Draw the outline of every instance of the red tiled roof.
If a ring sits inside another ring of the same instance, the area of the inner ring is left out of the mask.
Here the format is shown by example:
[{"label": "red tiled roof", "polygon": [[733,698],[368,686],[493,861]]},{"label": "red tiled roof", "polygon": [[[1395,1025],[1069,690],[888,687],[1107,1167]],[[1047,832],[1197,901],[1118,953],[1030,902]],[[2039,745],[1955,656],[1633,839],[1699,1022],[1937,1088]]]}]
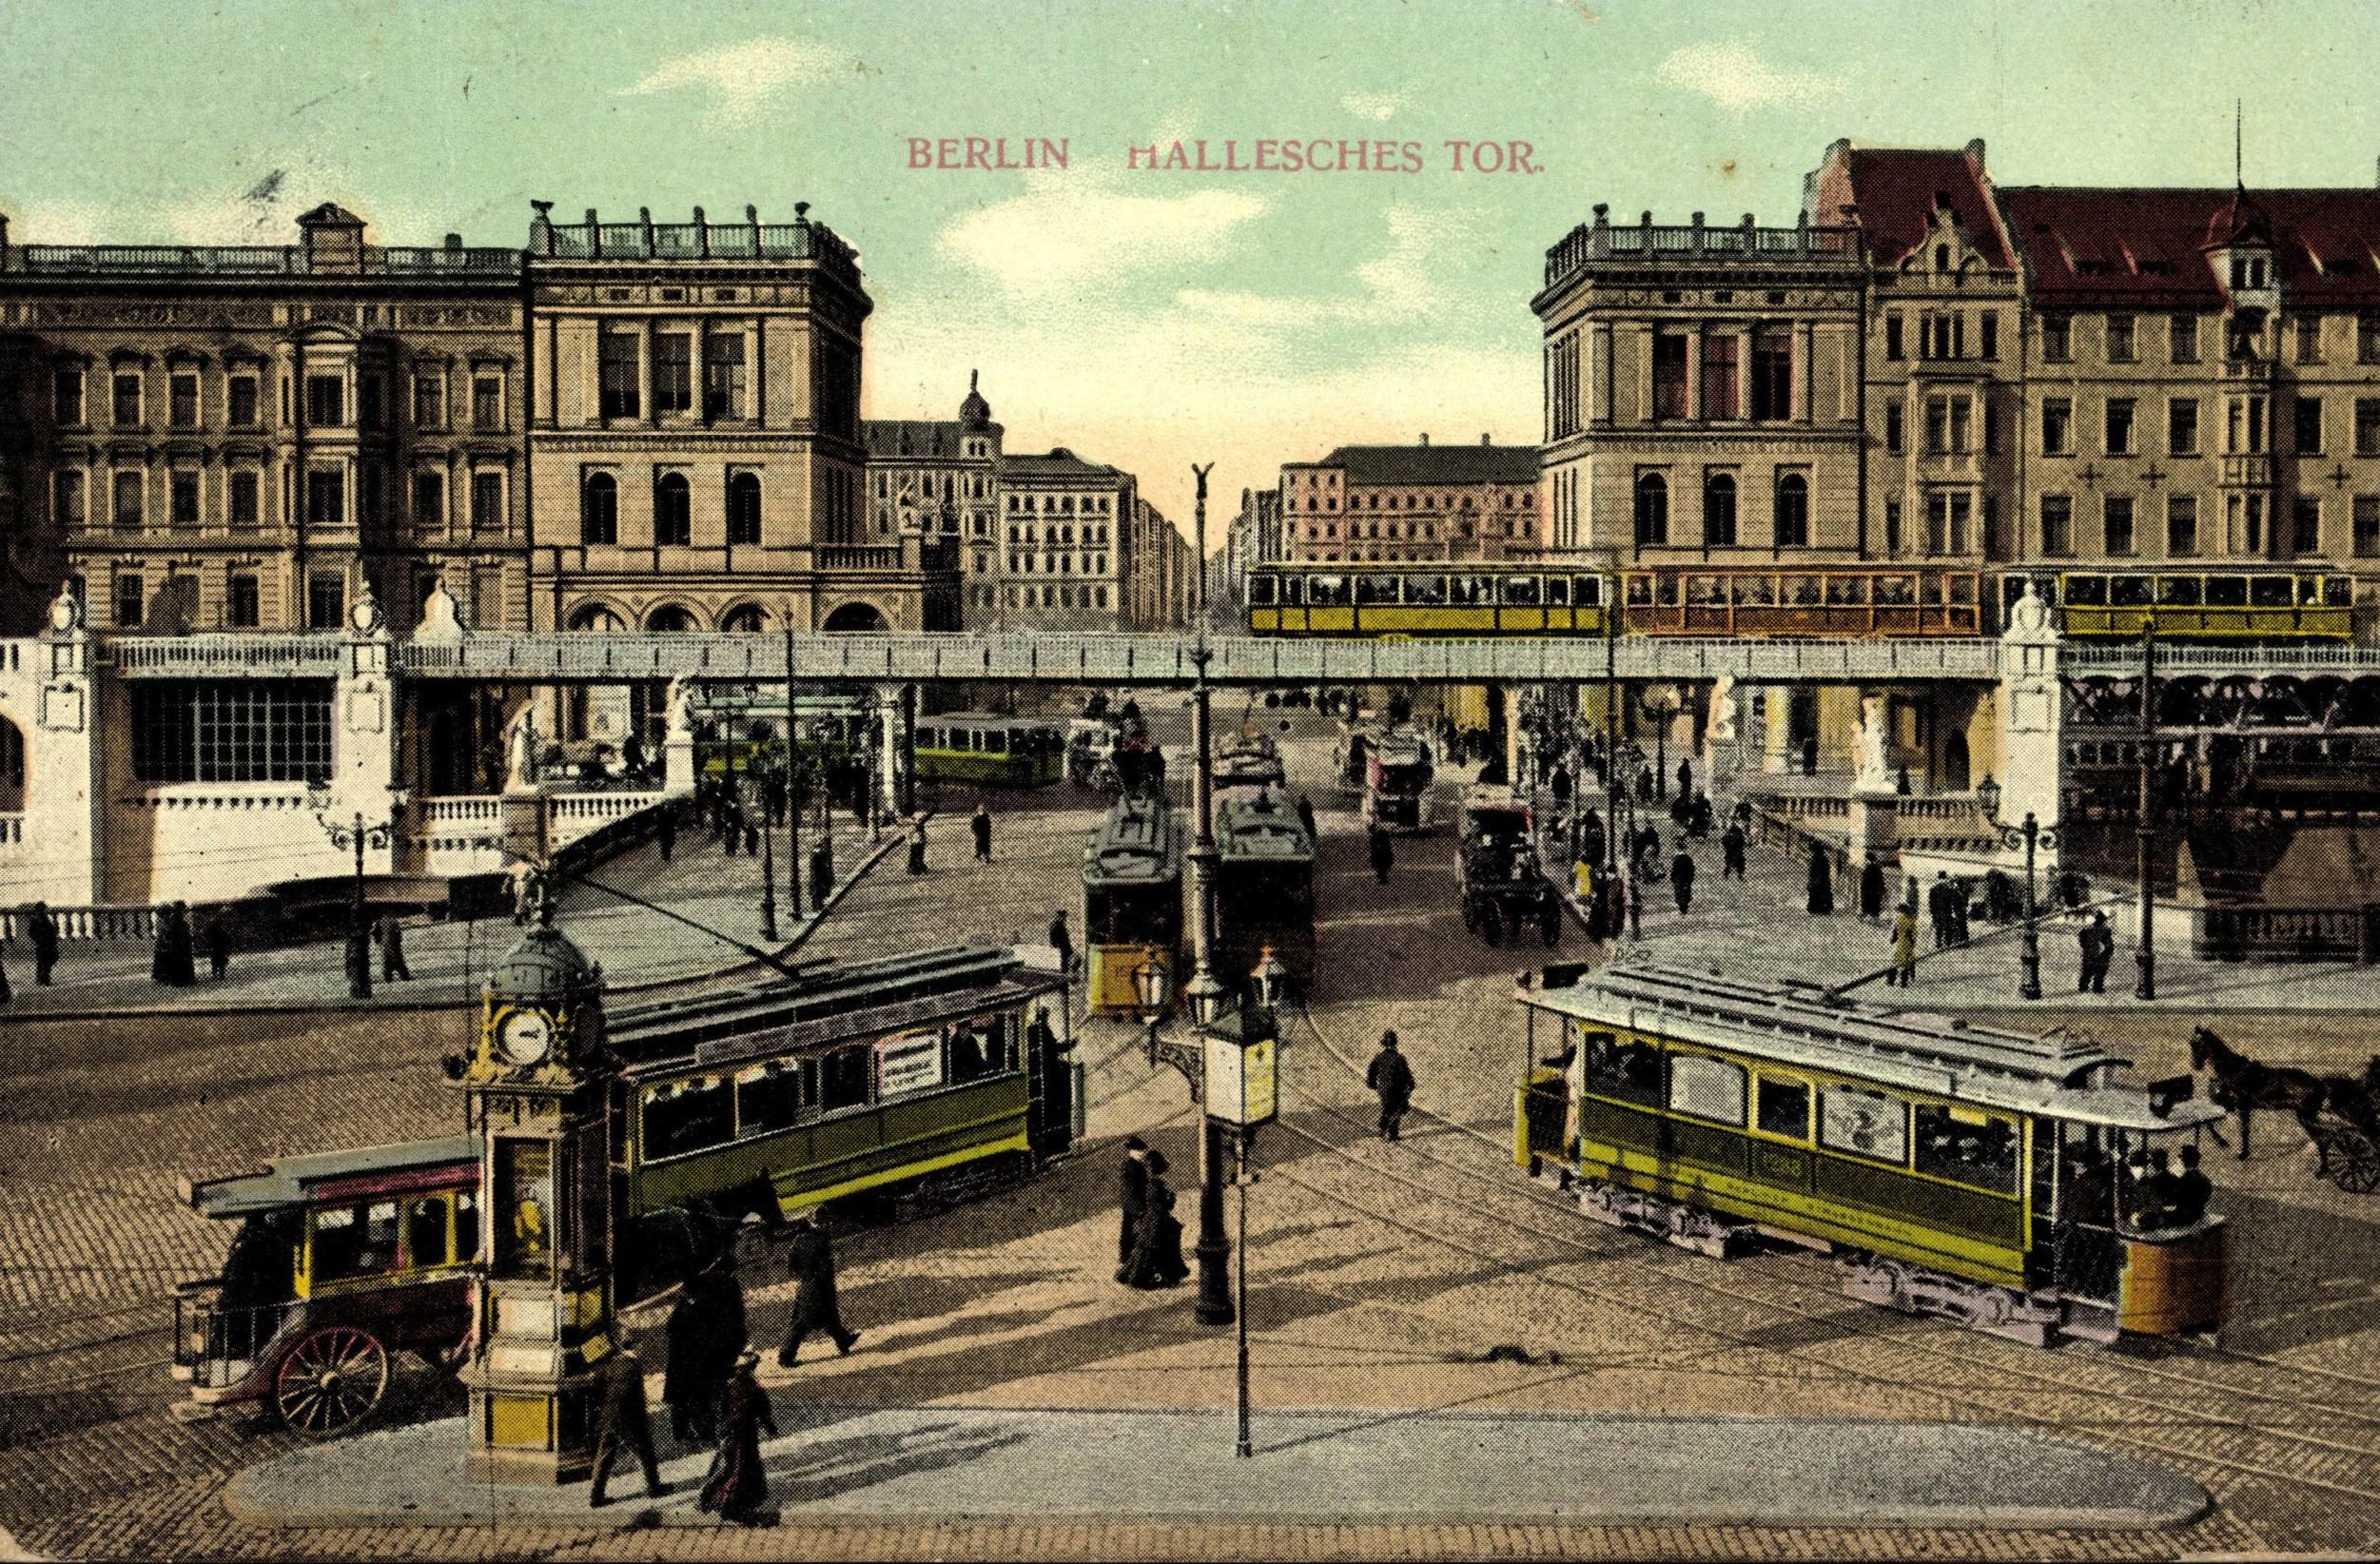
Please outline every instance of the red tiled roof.
[{"label": "red tiled roof", "polygon": [[1870,250],[1881,264],[1896,264],[1927,238],[1929,214],[1946,200],[1970,240],[1993,267],[2013,270],[2015,264],[1979,170],[1964,150],[1936,149],[1863,148],[1853,146],[1821,170],[1812,222],[1832,224],[1844,221],[1838,208],[1846,199],[1859,205],[1857,221],[1866,236]]},{"label": "red tiled roof", "polygon": [[2235,211],[2235,190],[2002,186],[1996,191],[2008,231],[2032,264],[2032,297],[2043,303],[2135,303],[2217,310],[2227,303],[2226,289],[2204,252],[2236,231],[2255,231],[2259,217],[2269,228],[2284,303],[2291,308],[2368,307],[2380,303],[2380,189],[2284,189],[2253,192]]}]

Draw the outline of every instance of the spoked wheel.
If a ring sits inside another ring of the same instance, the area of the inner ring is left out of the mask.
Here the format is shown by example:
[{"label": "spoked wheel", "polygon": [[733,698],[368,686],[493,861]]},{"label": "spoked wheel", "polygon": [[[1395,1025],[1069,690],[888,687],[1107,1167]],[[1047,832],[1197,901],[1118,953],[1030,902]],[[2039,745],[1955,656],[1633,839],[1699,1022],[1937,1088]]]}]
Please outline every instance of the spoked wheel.
[{"label": "spoked wheel", "polygon": [[2360,1129],[2348,1127],[2331,1131],[2328,1147],[2333,1183],[2343,1191],[2359,1194],[2370,1193],[2380,1186],[2380,1144]]},{"label": "spoked wheel", "polygon": [[307,1334],[291,1348],[276,1373],[274,1401],[283,1424],[302,1435],[321,1437],[337,1432],[366,1417],[379,1403],[391,1378],[387,1350],[374,1336],[354,1327],[331,1326]]}]

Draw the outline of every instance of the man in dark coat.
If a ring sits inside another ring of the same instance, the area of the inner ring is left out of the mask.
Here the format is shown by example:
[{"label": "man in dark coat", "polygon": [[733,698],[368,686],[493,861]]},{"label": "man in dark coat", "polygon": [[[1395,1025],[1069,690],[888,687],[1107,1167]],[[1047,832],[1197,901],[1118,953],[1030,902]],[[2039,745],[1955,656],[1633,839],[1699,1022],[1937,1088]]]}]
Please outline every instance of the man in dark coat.
[{"label": "man in dark coat", "polygon": [[840,1316],[834,1259],[822,1216],[795,1219],[795,1230],[788,1254],[788,1274],[797,1284],[787,1338],[777,1353],[777,1365],[788,1368],[795,1367],[801,1343],[811,1330],[824,1330],[834,1341],[839,1354],[848,1355],[860,1333],[847,1327]]},{"label": "man in dark coat", "polygon": [[717,1262],[687,1282],[668,1325],[671,1358],[665,1377],[664,1395],[671,1407],[673,1432],[683,1442],[707,1443],[717,1435],[720,1390],[736,1358],[746,1347],[748,1321],[742,1285],[727,1262]]},{"label": "man in dark coat", "polygon": [[758,1354],[746,1352],[735,1359],[723,1396],[719,1448],[700,1496],[700,1508],[746,1526],[759,1521],[768,1495],[766,1471],[759,1445],[761,1435],[778,1437],[771,1399],[754,1376]]},{"label": "man in dark coat", "polygon": [[26,920],[27,932],[32,946],[36,986],[49,986],[59,954],[60,933],[56,920],[45,903],[36,901],[29,907]]},{"label": "man in dark coat", "polygon": [[230,952],[230,941],[225,916],[219,912],[208,920],[202,936],[202,942],[208,959],[211,979],[221,981],[226,976]]},{"label": "man in dark coat", "polygon": [[1822,849],[1813,846],[1808,858],[1805,895],[1805,909],[1811,915],[1831,915],[1833,909],[1831,866],[1826,852]]},{"label": "man in dark coat", "polygon": [[745,834],[745,829],[741,809],[734,801],[729,800],[722,805],[721,822],[723,855],[735,856],[741,851]]},{"label": "man in dark coat", "polygon": [[2115,940],[2103,911],[2095,910],[2090,919],[2078,933],[2082,956],[2078,990],[2103,993],[2105,978],[2114,955]]},{"label": "man in dark coat", "polygon": [[1147,1207],[1148,1171],[1146,1162],[1149,1148],[1141,1137],[1133,1135],[1124,1142],[1124,1156],[1120,1167],[1118,1192],[1120,1214],[1118,1255],[1120,1268],[1128,1266],[1137,1246],[1140,1225]]},{"label": "man in dark coat", "polygon": [[606,1487],[615,1469],[624,1456],[634,1456],[640,1466],[648,1498],[667,1496],[670,1488],[661,1480],[652,1431],[641,1359],[633,1350],[630,1334],[623,1328],[616,1333],[615,1348],[598,1370],[601,1394],[589,1501],[592,1508],[607,1504]]},{"label": "man in dark coat", "polygon": [[1731,821],[1721,836],[1723,862],[1722,877],[1741,880],[1746,878],[1746,837],[1741,826]]},{"label": "man in dark coat", "polygon": [[1055,910],[1047,931],[1047,943],[1057,951],[1062,972],[1070,972],[1074,965],[1075,949],[1066,920],[1067,914],[1063,909]]},{"label": "man in dark coat", "polygon": [[1401,1120],[1409,1110],[1414,1079],[1410,1065],[1401,1053],[1396,1033],[1392,1029],[1383,1032],[1377,1052],[1367,1068],[1366,1086],[1376,1093],[1379,1103],[1377,1136],[1393,1142],[1400,1139]]},{"label": "man in dark coat", "polygon": [[1886,893],[1885,876],[1881,861],[1871,856],[1864,861],[1861,876],[1859,893],[1860,916],[1866,921],[1875,922],[1881,919]]},{"label": "man in dark coat", "polygon": [[921,817],[912,823],[907,847],[907,871],[912,875],[923,875],[929,871],[927,859],[927,840],[925,820]]},{"label": "man in dark coat", "polygon": [[1604,863],[1608,842],[1605,825],[1598,811],[1590,806],[1581,817],[1578,833],[1578,857],[1590,865],[1600,866]]},{"label": "man in dark coat", "polygon": [[384,982],[410,980],[412,976],[404,952],[402,927],[400,920],[392,914],[381,919],[375,928],[374,936],[381,949],[381,977]]},{"label": "man in dark coat", "polygon": [[1681,917],[1688,912],[1698,866],[1682,845],[1675,854],[1670,864],[1669,876],[1676,905]]},{"label": "man in dark coat", "polygon": [[661,862],[667,864],[673,860],[677,829],[675,806],[665,806],[659,812],[655,828],[655,838]]},{"label": "man in dark coat", "polygon": [[833,868],[831,848],[825,840],[814,843],[808,857],[811,905],[814,910],[823,912],[833,887]]},{"label": "man in dark coat", "polygon": [[1947,880],[1946,871],[1938,871],[1937,881],[1927,890],[1927,910],[1935,949],[1946,948],[1953,943],[1952,902],[1956,892]]},{"label": "man in dark coat", "polygon": [[1378,884],[1387,884],[1394,862],[1394,847],[1389,831],[1375,824],[1368,832],[1368,859]]},{"label": "man in dark coat", "polygon": [[992,819],[985,805],[979,802],[970,820],[975,860],[981,863],[990,863],[992,854]]},{"label": "man in dark coat", "polygon": [[1301,793],[1296,801],[1296,811],[1309,841],[1318,840],[1314,810],[1308,798]]},{"label": "man in dark coat", "polygon": [[1566,764],[1557,761],[1552,769],[1550,779],[1550,789],[1553,803],[1558,811],[1567,808],[1572,792],[1572,779]]},{"label": "man in dark coat", "polygon": [[1692,792],[1692,768],[1689,760],[1682,758],[1678,764],[1676,775],[1678,795],[1682,799],[1690,799]]}]

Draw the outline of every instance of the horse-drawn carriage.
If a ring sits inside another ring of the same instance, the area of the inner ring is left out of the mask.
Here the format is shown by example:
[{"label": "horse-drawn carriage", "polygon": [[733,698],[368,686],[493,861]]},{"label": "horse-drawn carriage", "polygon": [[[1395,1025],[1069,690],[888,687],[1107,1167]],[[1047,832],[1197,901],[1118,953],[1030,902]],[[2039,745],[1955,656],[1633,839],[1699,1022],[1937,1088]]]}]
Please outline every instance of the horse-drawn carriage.
[{"label": "horse-drawn carriage", "polygon": [[2327,1177],[2344,1192],[2361,1194],[2380,1189],[2380,1054],[2370,1059],[2361,1076],[2320,1076],[2298,1067],[2268,1065],[2238,1052],[2208,1026],[2198,1026],[2191,1036],[2192,1067],[2212,1071],[2211,1100],[2236,1115],[2240,1134],[2239,1158],[2249,1156],[2253,1110],[2261,1107],[2291,1112],[2317,1152],[2316,1177]]}]

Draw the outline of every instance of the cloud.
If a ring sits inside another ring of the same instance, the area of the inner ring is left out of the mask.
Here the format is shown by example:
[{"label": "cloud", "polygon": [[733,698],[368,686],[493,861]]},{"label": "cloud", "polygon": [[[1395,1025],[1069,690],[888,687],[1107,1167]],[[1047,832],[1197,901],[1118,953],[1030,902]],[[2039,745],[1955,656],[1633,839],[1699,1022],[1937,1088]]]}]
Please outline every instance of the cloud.
[{"label": "cloud", "polygon": [[1340,100],[1342,108],[1360,117],[1384,122],[1388,120],[1410,101],[1407,95],[1392,93],[1358,93],[1344,94]]},{"label": "cloud", "polygon": [[1086,283],[1182,263],[1215,260],[1231,248],[1239,230],[1269,210],[1269,199],[1241,191],[1207,189],[1168,196],[1133,195],[1085,178],[1050,172],[1027,175],[1027,193],[969,211],[948,223],[935,241],[941,254],[989,277],[1016,296],[1048,296],[1079,288]]},{"label": "cloud", "polygon": [[1842,78],[1777,69],[1760,57],[1753,39],[1683,45],[1671,52],[1655,70],[1656,80],[1667,86],[1704,94],[1730,112],[1741,113],[1754,108],[1805,103],[1843,92],[1846,84]]},{"label": "cloud", "polygon": [[110,201],[12,201],[0,194],[0,209],[11,212],[11,237],[25,244],[135,244],[279,246],[299,244],[298,215],[329,201],[365,217],[368,244],[436,245],[446,229],[458,226],[455,214],[412,203],[378,199],[364,191],[361,181],[342,164],[311,149],[281,146],[255,153],[219,186],[168,192],[126,193]]},{"label": "cloud", "polygon": [[670,60],[634,85],[620,89],[618,95],[646,95],[693,88],[708,89],[713,100],[708,117],[722,125],[746,125],[758,118],[772,97],[789,88],[826,80],[846,68],[843,56],[817,42],[790,37],[771,37],[717,47]]},{"label": "cloud", "polygon": [[1191,314],[1206,316],[1244,328],[1287,331],[1324,325],[1375,325],[1402,323],[1424,316],[1446,297],[1446,289],[1432,268],[1434,263],[1461,252],[1465,236],[1476,230],[1469,213],[1458,209],[1423,208],[1392,202],[1386,214],[1390,241],[1384,253],[1353,268],[1359,292],[1336,297],[1284,296],[1232,290],[1183,289],[1175,301]]}]

